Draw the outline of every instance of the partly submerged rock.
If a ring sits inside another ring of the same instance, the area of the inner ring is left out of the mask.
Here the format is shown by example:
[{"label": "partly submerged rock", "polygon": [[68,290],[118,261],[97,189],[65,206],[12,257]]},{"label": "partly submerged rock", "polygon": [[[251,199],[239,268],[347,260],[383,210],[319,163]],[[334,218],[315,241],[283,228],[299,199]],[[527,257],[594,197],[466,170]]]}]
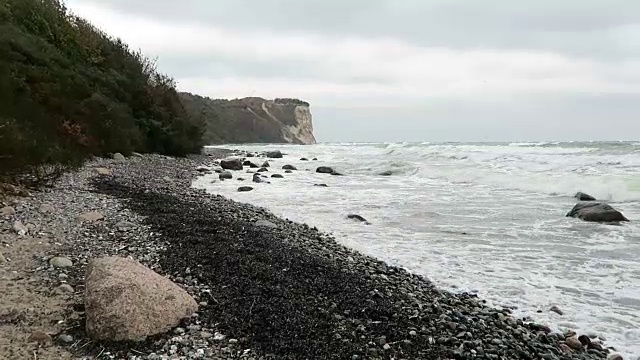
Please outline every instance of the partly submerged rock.
[{"label": "partly submerged rock", "polygon": [[334,169],[330,167],[326,166],[321,166],[316,169],[317,174],[318,173],[331,174],[334,172]]},{"label": "partly submerged rock", "polygon": [[283,170],[297,170],[297,168],[295,166],[287,164],[282,167]]},{"label": "partly submerged rock", "polygon": [[328,187],[328,185],[323,183],[318,183],[320,184],[314,184],[314,186],[319,187]]},{"label": "partly submerged rock", "polygon": [[258,168],[257,172],[267,172],[268,170],[267,168],[263,167],[259,169]]},{"label": "partly submerged rock", "polygon": [[258,168],[260,167],[256,164],[250,161],[244,161],[243,164],[245,166],[249,166],[251,168]]},{"label": "partly submerged rock", "polygon": [[248,186],[242,186],[238,188],[238,192],[248,192],[253,190],[255,188]]},{"label": "partly submerged rock", "polygon": [[221,167],[226,170],[243,170],[243,164],[241,160],[239,159],[228,159],[220,161],[220,165]]},{"label": "partly submerged rock", "polygon": [[381,176],[389,176],[393,175],[393,172],[391,171],[385,171],[378,174]]},{"label": "partly submerged rock", "polygon": [[348,217],[346,218],[350,219],[355,220],[362,222],[366,224],[370,224],[365,218],[357,214],[350,214],[346,216]]},{"label": "partly submerged rock", "polygon": [[596,202],[580,202],[574,206],[572,210],[565,216],[569,217],[573,217],[592,222],[614,222],[629,221],[623,214],[606,203]]},{"label": "partly submerged rock", "polygon": [[211,171],[212,170],[208,167],[204,166],[198,166],[195,170],[201,173],[210,173]]},{"label": "partly submerged rock", "polygon": [[597,199],[592,196],[588,194],[581,192],[577,192],[574,196],[574,198],[578,199],[580,201],[594,201]]},{"label": "partly submerged rock", "polygon": [[269,158],[282,158],[283,156],[283,154],[278,150],[274,151],[270,151],[265,153],[265,155]]},{"label": "partly submerged rock", "polygon": [[264,168],[270,167],[270,165],[268,161],[265,161],[262,165],[261,167]]},{"label": "partly submerged rock", "polygon": [[132,259],[117,257],[107,257],[92,260],[88,265],[85,280],[86,332],[94,339],[114,341],[143,340],[149,336],[163,333],[178,325],[182,319],[191,316],[198,308],[196,301],[184,290],[166,278]]},{"label": "partly submerged rock", "polygon": [[284,176],[280,174],[274,174],[270,176],[273,178],[284,178]]},{"label": "partly submerged rock", "polygon": [[228,179],[232,179],[233,177],[232,173],[228,171],[224,171],[219,174],[219,179],[222,180]]}]

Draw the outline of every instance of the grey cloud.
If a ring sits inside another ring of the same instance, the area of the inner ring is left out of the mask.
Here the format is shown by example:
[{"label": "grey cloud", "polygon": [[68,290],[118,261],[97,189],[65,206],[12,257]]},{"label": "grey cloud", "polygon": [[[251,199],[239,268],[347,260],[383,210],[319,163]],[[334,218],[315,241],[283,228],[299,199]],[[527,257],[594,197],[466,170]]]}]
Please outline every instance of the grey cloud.
[{"label": "grey cloud", "polygon": [[185,21],[224,26],[237,29],[264,29],[280,31],[325,33],[324,34],[396,37],[425,46],[443,46],[461,48],[510,48],[547,50],[586,56],[611,57],[634,56],[640,54],[639,46],[624,46],[625,37],[615,42],[611,34],[624,25],[640,25],[640,2],[633,0],[592,0],[536,1],[488,0],[484,1],[452,0],[330,0],[320,1],[288,0],[186,0],[180,1],[162,0],[151,3],[145,0],[99,0],[100,4],[105,4],[121,11],[153,17],[170,22]]}]

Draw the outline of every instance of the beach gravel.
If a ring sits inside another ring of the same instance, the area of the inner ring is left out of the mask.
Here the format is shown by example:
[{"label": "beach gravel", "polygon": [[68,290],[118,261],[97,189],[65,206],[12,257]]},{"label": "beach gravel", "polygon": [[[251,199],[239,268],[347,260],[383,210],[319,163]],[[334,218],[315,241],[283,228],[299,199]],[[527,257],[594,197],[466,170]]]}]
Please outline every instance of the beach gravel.
[{"label": "beach gravel", "polygon": [[[189,187],[200,166],[210,166],[213,160],[226,157],[228,152],[187,159],[176,159],[155,155],[146,155],[121,161],[99,159],[79,172],[66,175],[56,187],[37,200],[52,205],[60,214],[40,213],[36,204],[18,214],[36,224],[34,231],[55,233],[56,253],[41,259],[42,283],[54,288],[60,285],[60,274],[75,291],[58,342],[76,356],[96,356],[108,359],[425,359],[607,359],[607,350],[579,346],[574,340],[550,331],[548,327],[513,317],[508,309],[489,308],[476,295],[468,293],[454,294],[436,288],[429,280],[342,246],[336,240],[312,227],[279,218],[261,208],[236,202]],[[133,258],[174,282],[191,295],[199,305],[197,313],[183,321],[171,331],[137,343],[91,341],[84,330],[84,276],[88,262],[93,258],[114,255]],[[63,256],[73,262],[73,267],[53,267],[47,261],[54,256]],[[77,221],[77,215],[96,211],[104,216],[100,221]],[[110,170],[96,172],[96,168]]]}]

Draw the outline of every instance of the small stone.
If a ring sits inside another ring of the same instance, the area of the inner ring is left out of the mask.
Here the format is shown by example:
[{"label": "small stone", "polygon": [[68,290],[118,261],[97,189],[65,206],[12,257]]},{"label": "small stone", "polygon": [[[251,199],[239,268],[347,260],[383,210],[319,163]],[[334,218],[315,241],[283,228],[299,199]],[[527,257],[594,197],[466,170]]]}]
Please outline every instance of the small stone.
[{"label": "small stone", "polygon": [[221,180],[232,179],[233,177],[232,173],[228,171],[224,171],[219,174],[219,179]]},{"label": "small stone", "polygon": [[41,205],[39,208],[39,212],[42,213],[53,213],[55,212],[55,208],[52,205],[48,204],[41,204]]},{"label": "small stone", "polygon": [[96,173],[98,173],[100,175],[111,175],[111,170],[107,168],[99,167],[100,168],[95,168]]},{"label": "small stone", "polygon": [[120,153],[116,153],[114,154],[113,154],[112,158],[116,161],[124,161],[127,159]]},{"label": "small stone", "polygon": [[238,343],[238,340],[236,339],[230,339],[227,341],[231,344],[235,344]]},{"label": "small stone", "polygon": [[205,301],[202,301],[198,303],[200,304],[198,305],[202,306],[206,306],[209,304]]},{"label": "small stone", "polygon": [[253,190],[253,187],[247,186],[243,186],[239,187],[237,191],[240,192],[248,192]]},{"label": "small stone", "polygon": [[390,350],[391,346],[388,344],[384,344],[383,347],[384,350]]},{"label": "small stone", "polygon": [[277,228],[278,226],[272,222],[265,220],[257,220],[254,224],[255,226],[273,228]]},{"label": "small stone", "polygon": [[14,215],[16,211],[15,210],[13,207],[9,206],[6,206],[0,209],[0,216],[7,216]]},{"label": "small stone", "polygon": [[7,260],[1,252],[0,253],[0,266],[6,264],[7,262]]},{"label": "small stone", "polygon": [[82,222],[94,222],[105,219],[104,218],[104,217],[100,212],[94,211],[90,211],[92,212],[88,212],[78,215],[78,220]]},{"label": "small stone", "polygon": [[179,335],[183,334],[187,331],[184,328],[178,327],[174,329],[174,333],[175,333]]},{"label": "small stone", "polygon": [[25,235],[27,234],[29,229],[20,221],[15,221],[13,225],[13,230],[19,235]]},{"label": "small stone", "polygon": [[56,288],[55,291],[56,294],[63,295],[73,294],[74,292],[74,290],[72,286],[68,284],[62,284]]},{"label": "small stone", "polygon": [[51,259],[50,258],[49,263],[50,265],[57,268],[63,268],[72,267],[73,265],[72,261],[69,259],[65,257],[55,257]]},{"label": "small stone", "polygon": [[203,331],[199,333],[200,337],[204,339],[207,339],[213,337],[213,334],[209,332],[205,331]]},{"label": "small stone", "polygon": [[44,344],[49,342],[52,340],[51,336],[46,333],[42,331],[35,331],[28,337],[27,341],[30,342],[36,342],[40,344]]},{"label": "small stone", "polygon": [[503,341],[501,339],[495,338],[491,340],[491,343],[495,345],[502,345]]},{"label": "small stone", "polygon": [[554,312],[558,314],[559,315],[563,315],[563,311],[559,309],[559,307],[555,305],[550,308],[551,313],[552,312]]},{"label": "small stone", "polygon": [[123,230],[136,227],[136,224],[133,223],[128,221],[119,221],[121,222],[116,223],[115,227],[120,230]]},{"label": "small stone", "polygon": [[290,165],[287,164],[282,167],[283,170],[297,170],[296,166]]},{"label": "small stone", "polygon": [[560,345],[559,343],[559,349],[564,353],[569,353],[571,352],[571,348],[567,345],[565,343],[561,343]]},{"label": "small stone", "polygon": [[622,356],[618,354],[610,354],[607,358],[607,360],[624,360]]},{"label": "small stone", "polygon": [[59,279],[63,280],[68,278],[68,275],[64,273],[60,273],[58,276]]},{"label": "small stone", "polygon": [[583,344],[575,337],[570,337],[566,339],[565,340],[565,344],[567,344],[571,349],[576,350],[583,350]]},{"label": "small stone", "polygon": [[74,340],[72,336],[67,334],[63,334],[58,337],[58,340],[64,343],[72,343]]}]

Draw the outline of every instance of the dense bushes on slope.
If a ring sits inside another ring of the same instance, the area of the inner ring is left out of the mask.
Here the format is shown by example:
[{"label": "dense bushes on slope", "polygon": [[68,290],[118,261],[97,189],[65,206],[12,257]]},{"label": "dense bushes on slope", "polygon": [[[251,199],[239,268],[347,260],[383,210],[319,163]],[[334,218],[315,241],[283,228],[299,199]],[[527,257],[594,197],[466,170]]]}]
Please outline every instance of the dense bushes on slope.
[{"label": "dense bushes on slope", "polygon": [[90,155],[102,155],[112,152],[155,152],[180,156],[199,151],[205,126],[201,116],[194,116],[186,111],[177,93],[172,79],[157,72],[154,63],[139,52],[133,51],[124,43],[107,35],[84,20],[69,13],[59,0],[0,0],[0,177],[8,177],[51,165],[77,165]]}]

